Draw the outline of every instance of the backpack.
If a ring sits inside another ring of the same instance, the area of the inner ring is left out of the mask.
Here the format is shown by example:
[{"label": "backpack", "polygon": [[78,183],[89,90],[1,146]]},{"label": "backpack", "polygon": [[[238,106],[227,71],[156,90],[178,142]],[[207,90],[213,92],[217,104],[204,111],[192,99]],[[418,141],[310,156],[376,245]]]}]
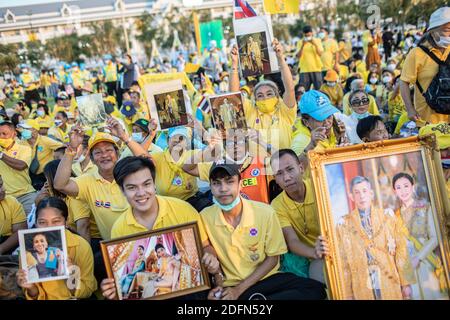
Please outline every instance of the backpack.
[{"label": "backpack", "polygon": [[18,256],[0,256],[0,300],[12,300],[25,299],[24,293],[22,289],[18,285],[16,279],[16,274],[19,268]]},{"label": "backpack", "polygon": [[446,61],[442,61],[435,56],[429,49],[421,45],[419,47],[432,59],[439,65],[439,71],[432,80],[429,86],[425,92],[419,82],[416,83],[420,92],[424,97],[428,105],[436,112],[440,114],[445,114],[450,115],[450,55],[448,56]]}]

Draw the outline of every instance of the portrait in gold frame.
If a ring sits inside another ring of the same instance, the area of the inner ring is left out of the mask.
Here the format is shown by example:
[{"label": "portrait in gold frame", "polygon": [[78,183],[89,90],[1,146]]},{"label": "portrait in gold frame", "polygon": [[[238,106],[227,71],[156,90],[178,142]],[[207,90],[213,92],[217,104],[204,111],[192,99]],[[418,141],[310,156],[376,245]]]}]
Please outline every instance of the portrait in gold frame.
[{"label": "portrait in gold frame", "polygon": [[[330,298],[339,300],[348,299],[448,299],[450,253],[448,223],[450,212],[449,197],[446,190],[439,152],[436,146],[435,137],[431,135],[423,138],[416,137],[384,141],[318,151],[312,151],[308,153],[314,187],[317,199],[321,233],[329,240],[330,254],[325,260]],[[405,217],[406,210],[401,201],[403,196],[393,184],[396,176],[411,178],[395,181],[415,181],[413,213],[409,219]],[[438,244],[431,245],[422,238],[418,242],[417,227],[424,222],[428,223],[426,229],[429,239],[435,239]],[[434,287],[424,280],[425,269],[420,269],[426,265],[431,270],[428,276],[435,277]],[[425,252],[425,242],[429,247],[425,257],[418,254]],[[368,198],[364,198],[364,192],[368,192]],[[358,186],[365,186],[364,190]]]}]

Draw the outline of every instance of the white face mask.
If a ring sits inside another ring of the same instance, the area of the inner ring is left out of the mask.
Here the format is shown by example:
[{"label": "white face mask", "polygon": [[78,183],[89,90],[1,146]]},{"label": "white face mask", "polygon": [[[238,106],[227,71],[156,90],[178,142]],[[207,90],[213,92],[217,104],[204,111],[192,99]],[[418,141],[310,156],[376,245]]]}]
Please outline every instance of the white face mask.
[{"label": "white face mask", "polygon": [[450,44],[450,37],[446,37],[440,36],[440,38],[438,42],[437,40],[437,45],[443,48],[447,48]]},{"label": "white face mask", "polygon": [[371,78],[370,81],[371,84],[376,84],[378,81],[378,79],[376,78]]},{"label": "white face mask", "polygon": [[335,87],[336,86],[336,82],[327,82],[327,85],[330,87]]},{"label": "white face mask", "polygon": [[304,40],[307,41],[311,41],[312,40],[312,36],[308,37],[305,37]]},{"label": "white face mask", "polygon": [[56,127],[58,127],[62,125],[63,124],[62,120],[55,120],[54,122]]},{"label": "white face mask", "polygon": [[386,84],[391,82],[392,78],[391,76],[386,76],[384,77],[383,78],[383,83]]},{"label": "white face mask", "polygon": [[358,120],[358,121],[371,115],[367,110],[365,113],[360,114],[353,111],[351,115],[350,116],[352,119],[357,120]]},{"label": "white face mask", "polygon": [[394,71],[396,68],[396,64],[389,64],[387,67],[388,70],[390,71]]},{"label": "white face mask", "polygon": [[81,155],[80,155],[76,162],[78,163],[82,163],[86,158],[87,157],[83,154]]}]

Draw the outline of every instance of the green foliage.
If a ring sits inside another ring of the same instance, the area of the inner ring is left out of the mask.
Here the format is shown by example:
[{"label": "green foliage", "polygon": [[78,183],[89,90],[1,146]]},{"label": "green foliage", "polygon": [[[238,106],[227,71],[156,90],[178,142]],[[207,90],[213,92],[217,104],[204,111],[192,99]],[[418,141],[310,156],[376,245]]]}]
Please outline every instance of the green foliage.
[{"label": "green foliage", "polygon": [[3,45],[0,44],[0,72],[11,71],[13,71],[18,65],[20,61],[19,60],[16,53],[18,49],[18,46],[13,44]]}]

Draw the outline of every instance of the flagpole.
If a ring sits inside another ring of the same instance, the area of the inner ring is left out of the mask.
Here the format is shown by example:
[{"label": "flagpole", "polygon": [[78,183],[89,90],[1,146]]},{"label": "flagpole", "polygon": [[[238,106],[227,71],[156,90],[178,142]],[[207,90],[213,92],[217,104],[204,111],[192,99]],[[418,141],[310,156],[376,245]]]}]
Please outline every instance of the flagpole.
[{"label": "flagpole", "polygon": [[194,27],[195,31],[195,35],[197,46],[197,51],[199,58],[201,55],[201,45],[202,47],[200,32],[199,19],[196,11],[194,9],[193,13]]}]

